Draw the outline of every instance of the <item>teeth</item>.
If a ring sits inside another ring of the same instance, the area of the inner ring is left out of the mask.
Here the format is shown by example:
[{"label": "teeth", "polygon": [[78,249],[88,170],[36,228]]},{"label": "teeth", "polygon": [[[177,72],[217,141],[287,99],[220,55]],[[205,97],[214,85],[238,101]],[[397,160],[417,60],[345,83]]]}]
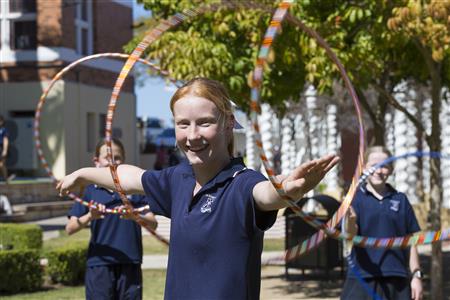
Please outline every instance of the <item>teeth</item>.
[{"label": "teeth", "polygon": [[205,145],[203,146],[198,148],[188,147],[189,150],[195,152],[196,152],[206,149],[207,146]]}]

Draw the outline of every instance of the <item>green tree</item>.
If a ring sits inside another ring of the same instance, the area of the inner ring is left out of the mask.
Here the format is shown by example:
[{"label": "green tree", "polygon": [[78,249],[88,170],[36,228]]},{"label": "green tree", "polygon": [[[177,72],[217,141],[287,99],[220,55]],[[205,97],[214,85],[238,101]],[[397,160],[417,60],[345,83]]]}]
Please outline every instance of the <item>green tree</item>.
[{"label": "green tree", "polygon": [[[401,111],[411,120],[432,151],[441,151],[439,115],[442,99],[442,87],[448,86],[450,78],[449,30],[450,22],[449,1],[435,0],[422,1],[416,0],[362,0],[358,1],[298,0],[289,11],[325,38],[344,65],[354,85],[362,104],[373,123],[375,135],[374,143],[384,144],[384,117],[389,104]],[[246,80],[253,69],[259,46],[271,15],[273,1],[259,0],[258,5],[270,5],[269,10],[240,8],[232,10],[223,8],[206,13],[187,22],[165,34],[151,46],[148,52],[149,57],[157,61],[176,78],[186,80],[196,76],[205,76],[224,82],[231,92],[233,98],[244,110],[248,110],[249,87]],[[313,83],[321,93],[331,92],[333,83],[340,80],[338,70],[315,40],[286,21],[281,34],[276,40],[263,84],[262,98],[283,113],[285,99],[298,101],[305,82]],[[422,123],[393,97],[393,88],[403,80],[411,80],[418,83],[429,84],[432,97],[432,132],[427,136]],[[186,8],[196,7],[205,3],[217,3],[217,1],[178,1],[140,0],[146,8],[152,10],[154,23]],[[442,192],[440,188],[439,161],[433,160],[431,167],[431,195],[430,228],[436,230],[440,228],[440,211],[442,200]],[[442,299],[442,256],[440,244],[433,244],[432,278],[432,299]],[[363,92],[370,88],[375,89],[379,96],[375,103],[370,103]],[[140,39],[139,35],[127,49],[132,49]]]},{"label": "green tree", "polygon": [[[423,136],[431,151],[441,152],[441,128],[439,116],[443,99],[443,86],[448,87],[450,78],[450,53],[449,49],[450,39],[450,2],[441,0],[421,1],[416,0],[404,1],[376,1],[372,0],[336,2],[319,1],[303,1],[302,8],[309,25],[315,28],[331,45],[346,67],[360,97],[361,102],[374,123],[376,143],[382,142],[384,134],[384,115],[388,103],[405,114],[412,123],[416,126],[419,136]],[[401,80],[408,80],[429,86],[432,101],[431,134],[426,134],[422,123],[393,97],[393,89]],[[307,77],[322,90],[329,89],[333,81],[340,78],[321,51],[315,51],[314,47],[309,47],[310,55],[306,62]],[[439,230],[441,226],[440,213],[442,201],[442,196],[439,160],[432,160],[430,168],[430,184],[431,188],[430,203],[430,229]],[[432,299],[442,299],[442,255],[440,242],[432,245],[432,270],[431,274],[432,290]],[[378,91],[379,97],[375,106],[370,105],[361,92],[368,88],[373,88]],[[307,38],[303,44],[303,49],[312,42]]]},{"label": "green tree", "polygon": [[[266,0],[255,3],[256,7],[251,8],[243,3],[235,2],[236,8],[221,7],[203,14],[187,21],[166,33],[149,47],[147,54],[149,58],[158,62],[162,69],[168,70],[173,77],[180,80],[188,80],[198,76],[202,76],[218,80],[224,83],[229,90],[233,99],[243,110],[248,112],[250,90],[248,79],[254,67],[260,44],[274,9],[273,2]],[[285,26],[274,44],[274,49],[270,52],[271,64],[267,65],[262,91],[262,101],[271,104],[280,114],[285,111],[284,100],[289,99],[298,101],[304,86],[305,72],[303,59],[298,54],[298,44],[302,34],[294,26]],[[152,11],[152,23],[168,17],[184,9],[197,8],[201,5],[217,3],[217,1],[169,1],[143,0],[144,7]],[[142,37],[143,31],[125,49],[130,52]]]},{"label": "green tree", "polygon": [[[411,0],[405,1],[393,10],[393,15],[388,23],[389,27],[411,42],[420,53],[425,64],[425,68],[413,70],[409,76],[418,82],[422,81],[429,84],[432,104],[431,109],[431,133],[424,136],[431,151],[441,152],[441,131],[440,114],[443,98],[443,86],[449,87],[450,79],[450,2],[438,0],[424,1]],[[430,212],[429,217],[431,229],[438,231],[441,227],[442,191],[441,187],[442,179],[440,175],[441,164],[439,160],[432,160],[430,166],[430,184],[431,188],[430,201]],[[443,299],[443,284],[442,253],[441,242],[432,244],[431,283],[432,290],[431,299]]]}]

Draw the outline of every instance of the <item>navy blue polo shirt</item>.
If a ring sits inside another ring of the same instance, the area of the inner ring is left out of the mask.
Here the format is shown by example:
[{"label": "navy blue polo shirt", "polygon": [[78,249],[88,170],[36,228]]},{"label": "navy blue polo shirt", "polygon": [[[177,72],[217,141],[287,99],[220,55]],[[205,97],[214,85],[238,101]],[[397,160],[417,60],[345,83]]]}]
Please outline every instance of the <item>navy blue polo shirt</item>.
[{"label": "navy blue polo shirt", "polygon": [[4,127],[0,127],[0,147],[3,147],[3,141],[4,137],[9,137],[9,135],[7,129]]},{"label": "navy blue polo shirt", "polygon": [[[118,214],[106,214],[103,219],[92,220],[90,228],[91,234],[87,258],[87,266],[90,267],[103,265],[124,264],[142,264],[142,237],[141,228],[135,221],[120,218]],[[83,200],[88,201],[94,200],[95,202],[103,204],[108,208],[112,208],[122,204],[120,197],[117,193],[113,193],[103,188],[91,185],[85,189]],[[88,213],[89,209],[85,206],[76,202],[69,212],[68,216],[80,217]],[[140,207],[146,205],[145,197],[140,195],[134,195],[129,198],[134,207]]]},{"label": "navy blue polo shirt", "polygon": [[[388,185],[389,190],[383,198],[379,200],[363,186],[358,189],[354,199],[352,205],[357,215],[357,224],[359,228],[358,234],[363,236],[374,237],[386,237],[403,236],[420,231],[420,229],[412,207],[405,194],[395,190],[392,186]],[[410,249],[385,249],[363,248],[354,246],[352,253],[352,257],[356,265],[361,272],[364,278],[382,277],[391,276],[408,277],[409,255]],[[348,272],[348,277],[354,277],[353,272]]]},{"label": "navy blue polo shirt", "polygon": [[193,191],[196,183],[192,167],[187,162],[159,171],[146,171],[141,178],[152,212],[171,218],[171,228],[168,267],[164,299],[259,299],[260,285],[261,257],[264,231],[272,226],[276,219],[277,211],[263,212],[256,209],[252,194],[253,188],[256,184],[267,179],[258,172],[246,168],[241,158],[234,159],[193,197]]}]

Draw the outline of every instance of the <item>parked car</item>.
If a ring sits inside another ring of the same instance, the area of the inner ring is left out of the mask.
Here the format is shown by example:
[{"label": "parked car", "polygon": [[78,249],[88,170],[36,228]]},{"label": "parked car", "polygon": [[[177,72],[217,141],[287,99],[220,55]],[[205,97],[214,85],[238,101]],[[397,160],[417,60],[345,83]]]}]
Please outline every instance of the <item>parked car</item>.
[{"label": "parked car", "polygon": [[157,136],[161,134],[164,130],[164,128],[161,120],[157,118],[148,118],[145,122],[145,136],[146,144],[154,144],[154,142]]},{"label": "parked car", "polygon": [[166,128],[155,138],[153,142],[156,146],[171,147],[175,147],[176,142],[175,133],[175,129],[173,128]]}]

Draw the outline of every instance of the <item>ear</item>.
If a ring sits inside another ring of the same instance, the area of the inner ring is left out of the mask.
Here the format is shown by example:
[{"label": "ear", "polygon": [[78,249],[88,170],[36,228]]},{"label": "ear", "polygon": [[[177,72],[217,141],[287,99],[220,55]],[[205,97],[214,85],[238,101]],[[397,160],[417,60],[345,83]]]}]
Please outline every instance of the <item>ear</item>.
[{"label": "ear", "polygon": [[93,164],[94,162],[95,167],[99,167],[99,162],[98,157],[93,156],[95,157],[92,158]]}]

